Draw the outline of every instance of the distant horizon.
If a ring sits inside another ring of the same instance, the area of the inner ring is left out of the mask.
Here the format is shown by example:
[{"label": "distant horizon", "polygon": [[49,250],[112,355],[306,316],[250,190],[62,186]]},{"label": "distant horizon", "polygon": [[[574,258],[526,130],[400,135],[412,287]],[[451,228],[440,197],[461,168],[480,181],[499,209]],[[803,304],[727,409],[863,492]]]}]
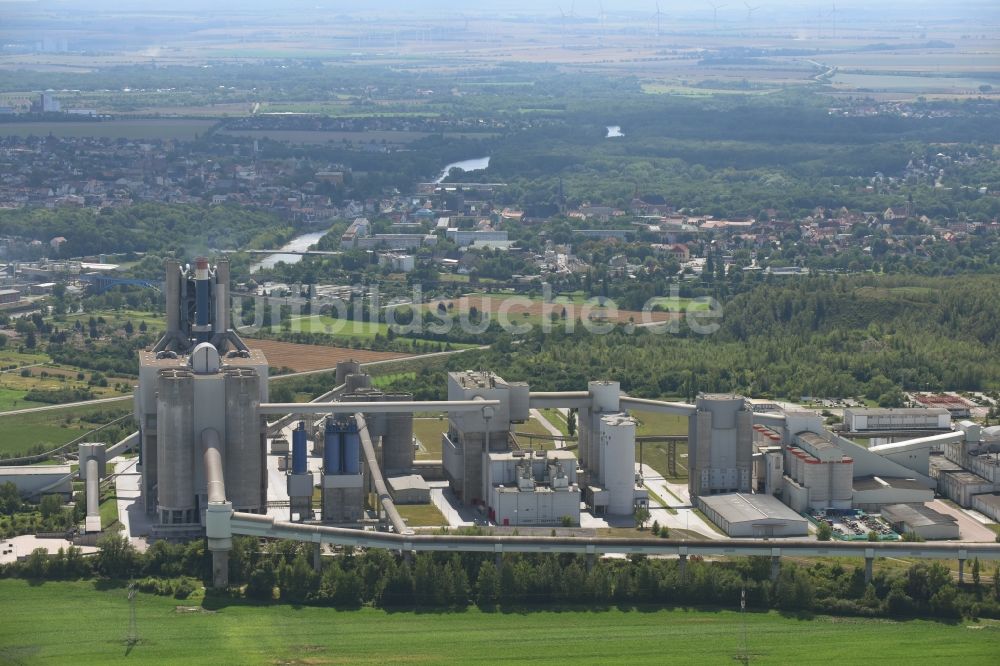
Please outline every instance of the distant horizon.
[{"label": "distant horizon", "polygon": [[[0,4],[25,8],[34,7],[52,10],[63,8],[90,13],[147,11],[159,14],[199,12],[212,15],[221,11],[282,14],[296,8],[335,12],[340,14],[357,15],[387,12],[410,16],[435,11],[452,11],[471,16],[515,13],[527,16],[572,16],[580,19],[598,17],[602,11],[607,15],[638,14],[645,12],[654,15],[658,6],[664,16],[693,18],[697,15],[712,16],[712,4],[704,0],[610,0],[551,0],[540,3],[527,0],[493,0],[471,4],[458,0],[421,0],[417,2],[402,0],[371,0],[362,5],[344,0],[292,0],[280,3],[256,1],[218,0],[209,5],[193,0],[177,0],[166,7],[143,0],[0,0]],[[746,19],[749,4],[761,15],[811,15],[836,12],[848,21],[850,15],[881,16],[919,15],[939,19],[979,18],[1000,21],[1000,4],[989,0],[965,0],[944,4],[930,0],[887,0],[877,5],[859,0],[810,0],[805,3],[794,0],[755,0],[753,4],[744,2],[726,2],[718,6],[718,21],[731,22]]]}]

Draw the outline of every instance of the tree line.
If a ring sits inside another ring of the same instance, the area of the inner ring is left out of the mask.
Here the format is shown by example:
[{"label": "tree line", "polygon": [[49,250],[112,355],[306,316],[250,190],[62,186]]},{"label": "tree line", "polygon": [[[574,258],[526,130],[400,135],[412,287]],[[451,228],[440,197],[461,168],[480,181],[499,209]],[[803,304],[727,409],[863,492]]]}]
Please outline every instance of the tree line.
[{"label": "tree line", "polygon": [[[984,568],[977,559],[971,563],[971,583],[957,584],[944,564],[916,562],[904,569],[880,568],[867,584],[862,567],[824,559],[807,565],[783,561],[778,576],[772,580],[770,557],[734,558],[710,562],[692,556],[683,571],[678,560],[632,556],[624,560],[550,554],[508,554],[497,561],[494,556],[474,553],[424,553],[401,555],[379,550],[362,551],[349,548],[323,557],[318,571],[313,567],[313,545],[286,541],[264,541],[249,537],[236,537],[230,557],[230,587],[223,594],[267,603],[278,602],[355,608],[363,605],[403,609],[463,609],[473,604],[485,610],[521,608],[639,606],[681,606],[736,607],[744,590],[748,609],[879,617],[935,617],[944,619],[1000,617],[1000,567],[993,567],[992,582],[984,579]],[[22,561],[0,567],[0,575],[42,580],[91,578],[138,579],[146,590],[185,597],[191,590],[185,579],[210,580],[211,559],[203,539],[179,545],[158,540],[144,553],[137,552],[125,537],[111,533],[100,541],[101,549],[94,557],[82,557],[77,547],[49,556],[39,549]]]}]

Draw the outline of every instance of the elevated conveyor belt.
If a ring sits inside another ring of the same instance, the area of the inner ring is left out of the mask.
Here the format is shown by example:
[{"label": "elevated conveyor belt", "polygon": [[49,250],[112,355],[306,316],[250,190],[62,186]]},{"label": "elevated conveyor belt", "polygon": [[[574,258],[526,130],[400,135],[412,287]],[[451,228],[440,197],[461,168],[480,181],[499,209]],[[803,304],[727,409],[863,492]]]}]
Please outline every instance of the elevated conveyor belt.
[{"label": "elevated conveyor belt", "polygon": [[368,431],[368,427],[363,414],[358,412],[355,417],[361,440],[362,448],[371,477],[380,503],[383,508],[390,523],[397,534],[412,534],[413,530],[408,527],[396,508],[379,466],[374,444]]},{"label": "elevated conveyor belt", "polygon": [[946,559],[966,559],[974,557],[992,560],[1000,560],[1000,544],[915,543],[911,542],[827,542],[788,540],[742,540],[684,541],[665,539],[632,539],[580,537],[474,536],[448,535],[398,534],[292,523],[254,514],[234,513],[231,521],[233,533],[253,536],[337,545],[408,551],[438,551],[496,553],[509,552],[544,553],[678,555],[725,556],[879,557]]}]

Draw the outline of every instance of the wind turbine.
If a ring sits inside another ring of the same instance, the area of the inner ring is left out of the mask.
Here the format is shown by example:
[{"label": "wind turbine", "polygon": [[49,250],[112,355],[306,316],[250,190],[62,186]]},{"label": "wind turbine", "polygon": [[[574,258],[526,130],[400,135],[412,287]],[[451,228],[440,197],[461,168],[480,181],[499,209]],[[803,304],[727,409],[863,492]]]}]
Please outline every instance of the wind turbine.
[{"label": "wind turbine", "polygon": [[661,34],[661,19],[664,14],[661,10],[659,2],[656,2],[656,11],[653,16],[656,20],[656,37],[659,38]]},{"label": "wind turbine", "polygon": [[713,31],[717,33],[717,14],[718,10],[727,6],[726,4],[718,5],[710,2],[708,3],[713,9]]},{"label": "wind turbine", "polygon": [[752,21],[753,12],[754,12],[761,8],[761,6],[752,6],[744,1],[744,4],[747,9],[747,20],[750,24]]},{"label": "wind turbine", "polygon": [[561,40],[563,48],[565,48],[566,34],[566,29],[567,15],[560,5],[556,4],[560,14],[561,32]]},{"label": "wind turbine", "polygon": [[832,4],[831,17],[832,15],[832,28],[833,38],[836,39],[837,35],[837,7],[835,1]]}]

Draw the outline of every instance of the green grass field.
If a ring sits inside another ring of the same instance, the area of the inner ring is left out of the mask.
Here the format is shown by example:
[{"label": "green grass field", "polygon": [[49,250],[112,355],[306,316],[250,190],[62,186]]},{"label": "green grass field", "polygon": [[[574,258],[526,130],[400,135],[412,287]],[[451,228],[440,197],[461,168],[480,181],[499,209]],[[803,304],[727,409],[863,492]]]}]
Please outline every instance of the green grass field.
[{"label": "green grass field", "polygon": [[[677,457],[677,475],[668,474],[667,461],[667,454],[668,444],[663,442],[642,443],[642,462],[650,466],[666,478],[674,480],[682,480],[687,478],[687,442],[680,442],[676,444]],[[637,431],[637,436],[664,435],[686,435],[688,428],[687,417],[649,412],[633,411],[632,415],[640,422]],[[640,455],[640,446],[636,444],[636,459],[638,463]]]},{"label": "green grass field", "polygon": [[[434,663],[648,663],[731,664],[743,650],[744,625],[738,612],[689,610],[597,610],[482,613],[473,609],[461,613],[354,611],[284,605],[261,606],[195,597],[184,601],[142,594],[135,599],[139,643],[127,651],[124,641],[130,617],[126,589],[89,582],[31,584],[18,580],[1,580],[0,596],[11,611],[0,625],[0,662],[98,664],[127,663],[227,664]],[[1000,638],[1000,622],[946,624],[922,621],[897,622],[865,619],[820,617],[801,619],[770,613],[747,613],[745,619],[750,661],[761,664],[865,664],[876,658],[884,663],[959,663],[965,666],[996,663],[996,647]]]},{"label": "green grass field", "polygon": [[441,434],[448,430],[448,418],[415,418],[414,423],[414,434],[421,444],[421,448],[417,451],[416,459],[441,460]]},{"label": "green grass field", "polygon": [[422,505],[397,505],[397,509],[402,517],[410,527],[428,527],[447,526],[448,522],[438,508],[432,504],[426,504]]},{"label": "green grass field", "polygon": [[24,454],[28,449],[37,444],[43,445],[47,450],[69,442],[96,428],[100,425],[80,420],[82,416],[96,412],[101,412],[108,415],[108,420],[130,413],[132,409],[132,401],[47,411],[30,414],[0,417],[0,453],[15,455]]}]

